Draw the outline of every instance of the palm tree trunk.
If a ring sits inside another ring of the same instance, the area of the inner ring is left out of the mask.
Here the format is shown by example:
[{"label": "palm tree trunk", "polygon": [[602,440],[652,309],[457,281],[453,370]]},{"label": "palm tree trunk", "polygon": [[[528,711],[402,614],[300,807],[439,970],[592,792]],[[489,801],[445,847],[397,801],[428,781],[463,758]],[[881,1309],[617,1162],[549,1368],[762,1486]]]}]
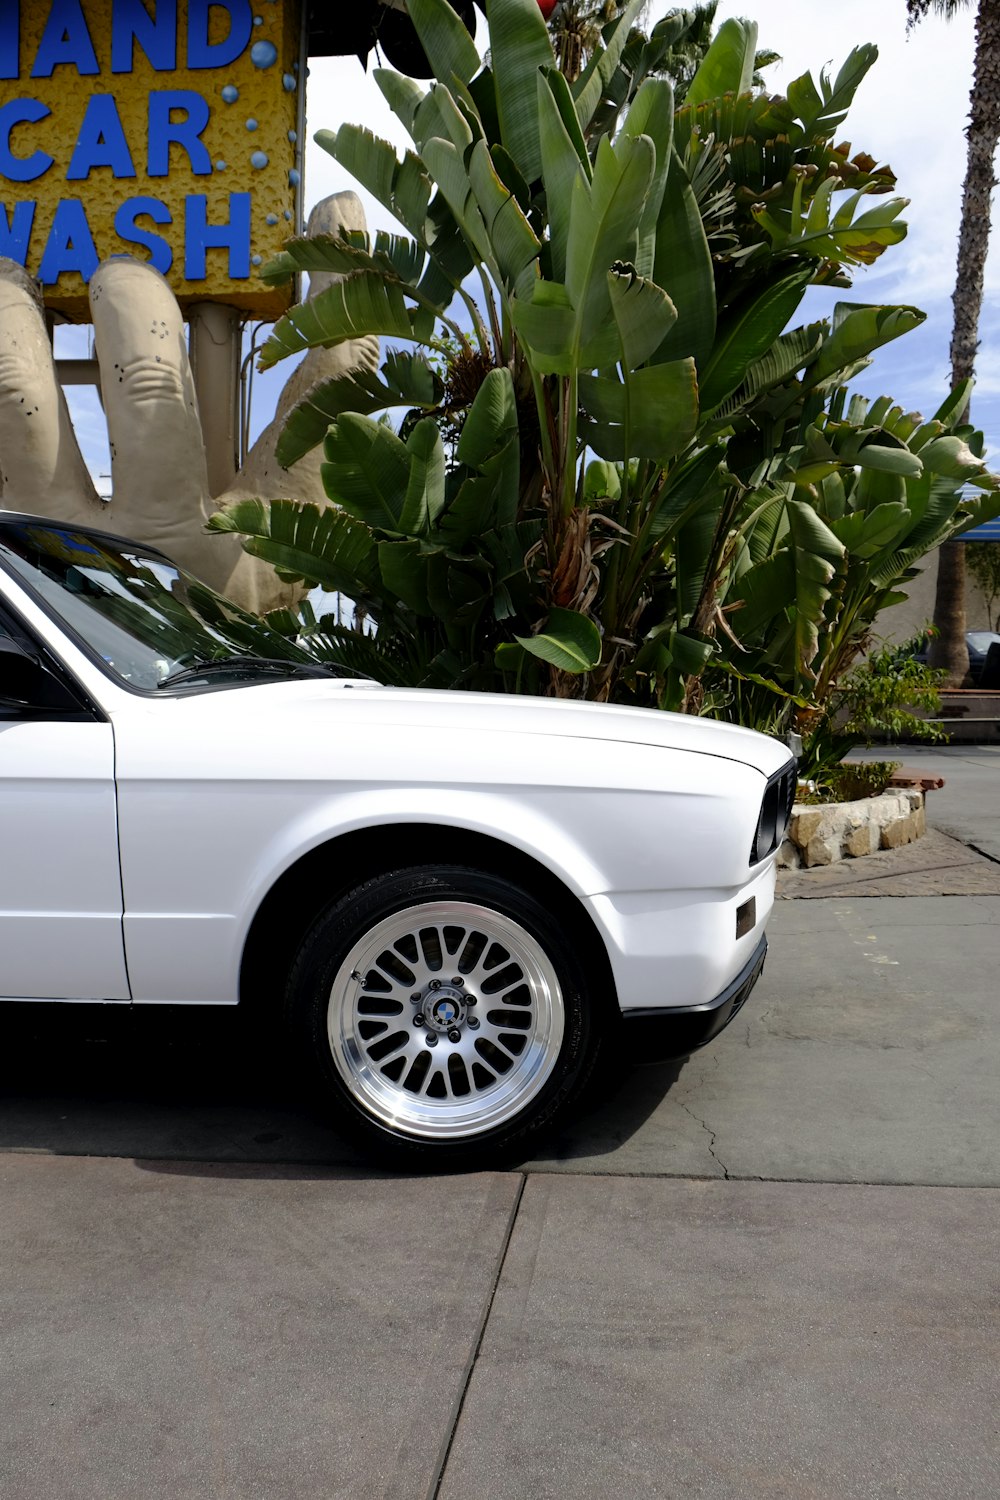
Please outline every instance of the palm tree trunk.
[{"label": "palm tree trunk", "polygon": [[[968,147],[959,241],[956,284],[953,296],[954,318],[951,348],[952,381],[954,386],[974,374],[990,227],[991,196],[996,183],[994,160],[1000,135],[1000,0],[980,0],[977,13],[975,59],[969,124],[967,130]],[[969,663],[966,639],[964,543],[951,541],[940,547],[934,620],[939,635],[931,643],[929,664],[946,669],[948,685],[959,685],[968,675]]]}]

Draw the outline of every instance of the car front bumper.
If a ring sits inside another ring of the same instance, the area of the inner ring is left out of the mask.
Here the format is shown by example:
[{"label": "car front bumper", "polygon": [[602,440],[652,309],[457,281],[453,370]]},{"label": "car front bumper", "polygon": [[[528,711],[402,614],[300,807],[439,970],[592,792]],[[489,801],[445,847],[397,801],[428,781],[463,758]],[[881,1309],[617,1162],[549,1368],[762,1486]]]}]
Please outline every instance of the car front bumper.
[{"label": "car front bumper", "polygon": [[767,938],[762,935],[750,960],[725,989],[713,1000],[705,1004],[692,1006],[627,1009],[622,1010],[622,1030],[628,1056],[644,1062],[658,1062],[685,1056],[703,1046],[721,1032],[741,1009],[763,971],[767,950]]}]

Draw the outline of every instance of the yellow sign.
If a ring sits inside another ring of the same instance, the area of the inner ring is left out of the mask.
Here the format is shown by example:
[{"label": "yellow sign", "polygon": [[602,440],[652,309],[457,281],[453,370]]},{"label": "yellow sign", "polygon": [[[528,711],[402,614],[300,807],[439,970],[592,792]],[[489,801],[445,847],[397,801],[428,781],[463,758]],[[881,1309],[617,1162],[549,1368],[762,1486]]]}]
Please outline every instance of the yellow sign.
[{"label": "yellow sign", "polygon": [[264,287],[258,271],[299,225],[302,94],[305,88],[300,0],[0,0],[0,253],[24,265],[42,281],[47,306],[76,320],[89,319],[86,284],[101,260],[123,253],[147,260],[165,275],[183,307],[204,299],[224,303],[263,318],[277,317],[288,305],[289,290]]}]

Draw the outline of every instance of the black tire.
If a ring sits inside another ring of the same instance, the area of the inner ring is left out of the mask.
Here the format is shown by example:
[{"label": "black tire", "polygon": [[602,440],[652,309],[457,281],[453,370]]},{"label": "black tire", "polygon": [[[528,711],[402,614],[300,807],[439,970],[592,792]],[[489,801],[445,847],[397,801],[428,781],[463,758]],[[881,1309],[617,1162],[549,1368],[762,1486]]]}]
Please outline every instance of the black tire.
[{"label": "black tire", "polygon": [[588,953],[568,909],[551,910],[527,890],[503,878],[458,865],[430,865],[388,872],[366,880],[327,909],[310,928],[291,969],[287,992],[288,1019],[336,1116],[369,1152],[423,1166],[464,1167],[526,1154],[530,1142],[565,1115],[592,1073],[607,1027],[603,1024],[605,999],[593,996],[588,985]]}]

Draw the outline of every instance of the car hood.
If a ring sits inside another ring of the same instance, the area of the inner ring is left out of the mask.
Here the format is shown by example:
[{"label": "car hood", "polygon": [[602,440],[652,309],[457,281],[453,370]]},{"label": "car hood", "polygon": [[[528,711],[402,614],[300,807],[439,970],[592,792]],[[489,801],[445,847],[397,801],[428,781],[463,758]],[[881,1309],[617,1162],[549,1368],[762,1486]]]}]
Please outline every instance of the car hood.
[{"label": "car hood", "polygon": [[531,735],[649,746],[712,756],[753,767],[768,777],[790,760],[785,743],[745,728],[705,718],[643,709],[513,695],[493,695],[470,692],[390,688],[362,681],[308,678],[181,692],[170,700],[181,713],[205,720],[206,732],[216,720],[231,732],[246,719],[246,732],[252,735],[252,722],[281,720],[283,734],[299,737],[321,732],[335,704],[342,714],[349,698],[351,722],[395,733],[440,731]]}]

